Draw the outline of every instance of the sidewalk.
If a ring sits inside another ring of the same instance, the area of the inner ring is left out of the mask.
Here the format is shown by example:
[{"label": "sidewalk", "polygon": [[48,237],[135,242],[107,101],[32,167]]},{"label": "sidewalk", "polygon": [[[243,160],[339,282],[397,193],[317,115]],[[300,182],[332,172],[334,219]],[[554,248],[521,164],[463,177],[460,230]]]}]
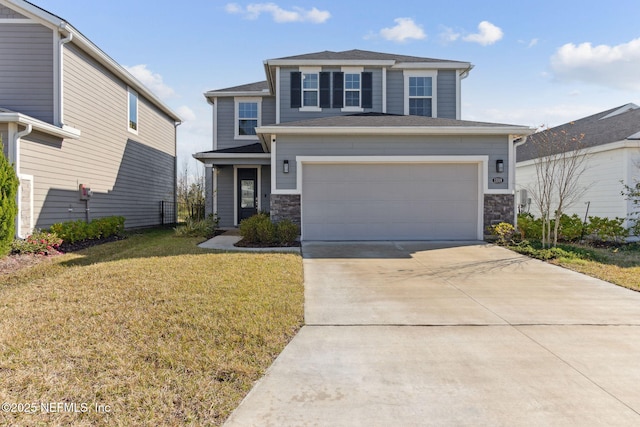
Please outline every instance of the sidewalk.
[{"label": "sidewalk", "polygon": [[237,247],[233,245],[242,239],[237,229],[229,229],[223,233],[198,245],[200,247],[206,249],[212,249],[228,251],[260,252],[282,252],[301,253],[301,247],[278,247],[256,248]]}]

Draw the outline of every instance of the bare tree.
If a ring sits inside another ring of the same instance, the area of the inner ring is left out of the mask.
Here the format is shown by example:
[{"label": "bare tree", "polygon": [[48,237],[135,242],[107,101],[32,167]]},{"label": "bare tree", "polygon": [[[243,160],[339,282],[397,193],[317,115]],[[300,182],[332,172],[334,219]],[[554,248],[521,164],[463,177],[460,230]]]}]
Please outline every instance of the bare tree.
[{"label": "bare tree", "polygon": [[[579,200],[586,190],[587,186],[581,183],[581,178],[586,170],[588,158],[588,152],[584,143],[584,134],[576,134],[571,132],[573,123],[555,129],[551,129],[531,135],[528,143],[535,154],[534,162],[536,173],[536,181],[527,188],[542,217],[542,234],[541,238],[543,246],[557,245],[560,228],[560,219],[563,213]],[[551,224],[553,215],[556,219],[553,228]]]},{"label": "bare tree", "polygon": [[205,182],[204,171],[197,165],[194,171],[191,170],[186,159],[178,175],[177,190],[177,200],[179,204],[179,212],[186,211],[181,216],[200,217],[204,215],[205,191]]}]

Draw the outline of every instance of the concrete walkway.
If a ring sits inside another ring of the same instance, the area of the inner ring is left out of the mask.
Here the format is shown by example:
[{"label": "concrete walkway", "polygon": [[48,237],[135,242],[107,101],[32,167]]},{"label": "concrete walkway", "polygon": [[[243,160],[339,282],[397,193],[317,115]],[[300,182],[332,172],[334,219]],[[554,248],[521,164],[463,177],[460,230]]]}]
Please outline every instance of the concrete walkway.
[{"label": "concrete walkway", "polygon": [[301,247],[275,247],[259,248],[239,247],[233,246],[242,239],[237,229],[229,229],[223,233],[208,240],[198,245],[200,247],[206,249],[211,249],[227,251],[260,252],[282,252],[301,253]]},{"label": "concrete walkway", "polygon": [[640,294],[490,245],[473,242],[467,244],[402,242],[334,243],[303,243],[305,283],[305,325],[225,424],[229,426],[445,426],[633,426],[640,424]]}]

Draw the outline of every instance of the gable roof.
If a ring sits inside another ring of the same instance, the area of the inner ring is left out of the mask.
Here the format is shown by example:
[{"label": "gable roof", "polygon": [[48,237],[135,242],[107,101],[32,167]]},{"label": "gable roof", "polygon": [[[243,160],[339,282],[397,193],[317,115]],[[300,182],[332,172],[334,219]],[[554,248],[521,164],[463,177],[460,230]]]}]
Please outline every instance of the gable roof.
[{"label": "gable roof", "polygon": [[[536,133],[528,137],[527,142],[517,149],[517,162],[520,162],[537,158],[538,154],[534,144],[553,139],[552,134],[564,133],[570,137],[582,137],[580,145],[583,149],[626,140],[635,140],[640,139],[640,106],[630,103],[617,107],[580,119]],[[551,150],[549,154],[562,152],[562,147],[555,150]]]},{"label": "gable roof", "polygon": [[331,51],[325,51],[265,60],[264,65],[270,90],[275,92],[276,68],[290,66],[370,66],[387,67],[397,69],[435,69],[460,70],[460,78],[465,78],[473,67],[471,63],[464,61],[446,60],[431,58],[377,52],[355,49],[337,52]]},{"label": "gable roof", "polygon": [[268,82],[265,80],[263,81],[240,85],[222,89],[212,90],[205,93],[205,97],[234,96],[261,96],[270,95]]},{"label": "gable roof", "polygon": [[274,61],[293,60],[297,61],[320,60],[336,60],[340,61],[357,60],[388,61],[399,62],[444,62],[457,63],[460,61],[445,60],[430,58],[375,52],[356,49],[341,51],[342,52],[326,51],[285,57],[269,60]]},{"label": "gable roof", "polygon": [[60,32],[65,37],[72,35],[71,42],[80,48],[99,63],[105,67],[132,88],[147,99],[159,109],[176,122],[181,122],[182,120],[175,112],[162,101],[150,90],[123,67],[114,60],[92,42],[78,30],[62,18],[26,0],[2,0],[3,4],[11,5],[7,7],[17,10],[22,15],[32,18],[55,31]]}]

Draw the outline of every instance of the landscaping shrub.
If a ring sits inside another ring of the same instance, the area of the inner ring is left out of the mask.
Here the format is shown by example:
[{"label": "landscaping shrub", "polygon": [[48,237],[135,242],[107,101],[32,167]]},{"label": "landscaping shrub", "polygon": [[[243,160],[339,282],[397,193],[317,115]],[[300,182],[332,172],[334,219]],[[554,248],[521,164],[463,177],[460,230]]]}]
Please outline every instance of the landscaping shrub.
[{"label": "landscaping shrub", "polygon": [[2,146],[2,141],[0,137],[0,256],[5,256],[10,252],[15,235],[15,220],[18,210],[16,200],[19,182],[12,165],[8,161],[3,153]]},{"label": "landscaping shrub", "polygon": [[120,216],[111,216],[95,219],[89,223],[82,220],[70,221],[53,224],[50,229],[52,233],[56,233],[64,242],[72,244],[80,241],[107,238],[113,236],[121,235],[124,229],[125,218]]},{"label": "landscaping shrub", "polygon": [[12,252],[18,254],[32,254],[51,255],[57,253],[59,247],[62,243],[62,239],[58,237],[56,233],[42,231],[40,230],[35,230],[32,234],[25,239],[17,239],[13,241],[12,248]]},{"label": "landscaping shrub", "polygon": [[299,233],[298,227],[289,220],[282,220],[277,225],[272,222],[268,214],[264,213],[260,213],[244,220],[240,224],[240,233],[246,243],[267,245],[279,243],[282,244],[290,244],[294,242]]},{"label": "landscaping shrub", "polygon": [[542,220],[539,218],[535,219],[533,215],[529,213],[523,213],[518,215],[518,220],[517,225],[522,239],[540,239],[542,234]]},{"label": "landscaping shrub", "polygon": [[622,241],[629,236],[629,230],[625,229],[622,225],[625,219],[617,217],[613,219],[590,216],[589,219],[589,223],[587,229],[588,233],[592,239],[603,241],[612,241],[617,242]]},{"label": "landscaping shrub", "polygon": [[582,220],[576,213],[571,216],[564,214],[560,216],[560,234],[559,239],[567,241],[576,241],[580,239],[583,233],[583,229],[584,225]]},{"label": "landscaping shrub", "polygon": [[288,219],[284,219],[276,225],[276,232],[278,240],[281,244],[288,245],[293,243],[297,238],[299,234],[299,227]]},{"label": "landscaping shrub", "polygon": [[214,236],[219,223],[219,218],[214,214],[210,214],[207,218],[199,220],[189,217],[186,219],[185,224],[174,228],[175,234],[181,237],[203,237],[208,238]]},{"label": "landscaping shrub", "polygon": [[490,229],[491,234],[499,237],[498,244],[505,245],[512,239],[515,233],[515,229],[513,225],[505,222],[502,222],[498,224],[491,226]]}]

